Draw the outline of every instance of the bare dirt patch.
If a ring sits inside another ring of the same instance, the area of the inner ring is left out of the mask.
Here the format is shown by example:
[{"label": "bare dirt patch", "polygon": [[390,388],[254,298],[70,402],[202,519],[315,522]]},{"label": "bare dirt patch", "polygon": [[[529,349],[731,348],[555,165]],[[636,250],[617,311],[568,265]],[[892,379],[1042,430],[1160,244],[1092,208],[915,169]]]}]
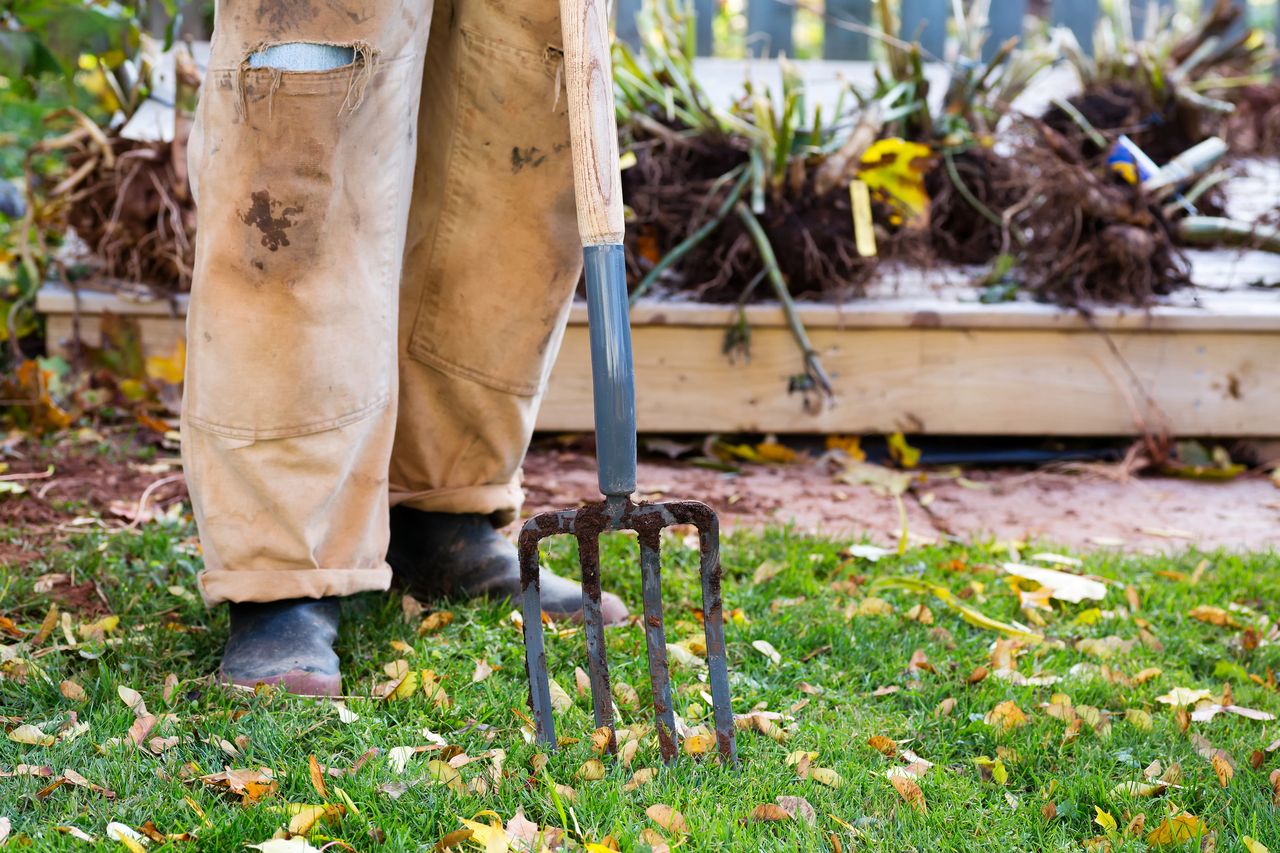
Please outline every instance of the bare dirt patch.
[{"label": "bare dirt patch", "polygon": [[[1112,478],[1101,468],[1080,473],[1019,470],[968,471],[963,480],[929,476],[905,497],[909,534],[918,539],[1027,538],[1083,550],[1112,547],[1138,552],[1161,552],[1189,547],[1258,550],[1280,547],[1280,490],[1264,477],[1242,477],[1223,484],[1159,477]],[[895,501],[866,487],[837,483],[828,471],[814,462],[783,466],[747,466],[736,475],[675,463],[641,461],[638,490],[654,499],[700,499],[717,510],[727,529],[793,522],[800,531],[853,539],[865,535],[885,546],[896,542],[901,528]],[[526,462],[527,514],[599,499],[593,457],[572,450],[534,448]]]}]

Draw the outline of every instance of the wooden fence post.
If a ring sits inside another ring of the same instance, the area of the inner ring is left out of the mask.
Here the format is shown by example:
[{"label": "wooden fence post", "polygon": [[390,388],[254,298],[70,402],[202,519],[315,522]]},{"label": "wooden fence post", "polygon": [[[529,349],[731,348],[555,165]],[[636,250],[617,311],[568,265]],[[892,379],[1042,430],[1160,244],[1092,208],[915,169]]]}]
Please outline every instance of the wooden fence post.
[{"label": "wooden fence post", "polygon": [[872,25],[872,0],[827,0],[826,7],[827,18],[824,24],[824,43],[823,54],[825,59],[852,60],[865,60],[869,58],[869,48],[870,40],[868,35],[839,26],[836,21],[842,20],[863,25]]},{"label": "wooden fence post", "polygon": [[901,0],[902,37],[908,41],[918,39],[926,52],[939,59],[944,58],[947,34],[947,21],[949,17],[949,0]]},{"label": "wooden fence post", "polygon": [[989,15],[990,33],[983,47],[984,59],[990,59],[996,52],[1002,43],[1012,37],[1021,37],[1024,32],[1024,19],[1027,13],[1027,0],[992,0]]},{"label": "wooden fence post", "polygon": [[614,8],[615,12],[615,31],[618,39],[634,47],[639,47],[640,39],[636,17],[642,7],[642,0],[615,0]]},{"label": "wooden fence post", "polygon": [[714,52],[713,22],[717,12],[716,0],[693,0],[693,5],[696,18],[695,24],[696,30],[696,51],[698,56],[711,56]]},{"label": "wooden fence post", "polygon": [[748,0],[747,9],[747,54],[772,57],[782,54],[794,56],[792,31],[795,9],[793,5],[776,0]]},{"label": "wooden fence post", "polygon": [[1054,0],[1051,9],[1051,20],[1054,25],[1067,27],[1072,31],[1085,54],[1091,54],[1093,47],[1093,36],[1099,13],[1099,0]]}]

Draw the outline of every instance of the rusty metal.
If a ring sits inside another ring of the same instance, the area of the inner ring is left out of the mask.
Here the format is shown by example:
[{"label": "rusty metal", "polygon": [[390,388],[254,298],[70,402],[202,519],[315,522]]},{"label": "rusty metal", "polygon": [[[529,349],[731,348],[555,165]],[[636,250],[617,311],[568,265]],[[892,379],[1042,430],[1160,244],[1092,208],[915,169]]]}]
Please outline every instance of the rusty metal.
[{"label": "rusty metal", "polygon": [[[601,613],[601,571],[598,536],[610,530],[633,530],[638,534],[644,607],[643,618],[659,748],[665,762],[673,761],[679,753],[664,632],[660,582],[661,565],[660,536],[663,527],[688,523],[698,528],[706,653],[718,752],[730,765],[737,762],[734,723],[729,690],[722,607],[718,517],[703,502],[687,501],[636,504],[626,497],[610,496],[604,502],[579,509],[548,512],[535,516],[523,525],[519,538],[526,662],[537,741],[554,750],[556,741],[545,652],[539,582],[539,542],[554,535],[575,535],[582,567],[585,634],[596,727],[614,727],[613,708]],[[611,738],[608,748],[612,751],[617,747]]]}]

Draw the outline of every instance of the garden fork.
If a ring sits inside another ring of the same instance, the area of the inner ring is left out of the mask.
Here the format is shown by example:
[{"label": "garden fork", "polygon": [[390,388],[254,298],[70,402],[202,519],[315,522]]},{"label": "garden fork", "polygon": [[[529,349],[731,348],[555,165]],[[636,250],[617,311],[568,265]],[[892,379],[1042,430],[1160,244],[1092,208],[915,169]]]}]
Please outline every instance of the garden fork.
[{"label": "garden fork", "polygon": [[638,533],[647,651],[660,752],[665,762],[675,759],[678,751],[660,590],[660,533],[665,526],[690,523],[698,529],[706,654],[718,750],[724,761],[736,765],[736,746],[728,680],[722,609],[718,517],[707,505],[694,501],[635,504],[630,498],[636,487],[636,432],[634,379],[623,244],[623,212],[606,0],[560,0],[575,189],[580,235],[584,247],[599,483],[605,501],[582,508],[542,513],[530,519],[521,530],[519,542],[526,662],[537,740],[554,750],[556,744],[543,632],[539,579],[539,542],[546,537],[567,533],[577,537],[582,576],[585,636],[596,726],[609,728],[608,750],[614,752],[613,709],[602,619],[599,535],[608,530],[630,529]]}]

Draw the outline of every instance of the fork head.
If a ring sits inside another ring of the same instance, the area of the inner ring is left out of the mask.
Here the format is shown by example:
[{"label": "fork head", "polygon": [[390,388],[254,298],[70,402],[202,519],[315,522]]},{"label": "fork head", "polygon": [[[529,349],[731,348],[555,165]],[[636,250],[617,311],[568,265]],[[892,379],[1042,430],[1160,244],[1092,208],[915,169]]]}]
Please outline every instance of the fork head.
[{"label": "fork head", "polygon": [[588,666],[596,727],[609,727],[609,752],[615,751],[613,708],[601,610],[600,534],[612,530],[633,530],[638,534],[643,598],[643,618],[659,748],[664,761],[673,761],[679,752],[674,715],[662,609],[660,540],[662,528],[678,524],[693,524],[699,532],[703,622],[717,746],[723,761],[737,765],[733,715],[729,692],[722,607],[718,517],[708,506],[695,500],[636,504],[628,498],[610,497],[603,502],[578,509],[541,513],[523,524],[519,541],[526,664],[537,740],[553,750],[556,745],[543,633],[539,578],[539,542],[553,535],[574,535],[579,542]]}]

